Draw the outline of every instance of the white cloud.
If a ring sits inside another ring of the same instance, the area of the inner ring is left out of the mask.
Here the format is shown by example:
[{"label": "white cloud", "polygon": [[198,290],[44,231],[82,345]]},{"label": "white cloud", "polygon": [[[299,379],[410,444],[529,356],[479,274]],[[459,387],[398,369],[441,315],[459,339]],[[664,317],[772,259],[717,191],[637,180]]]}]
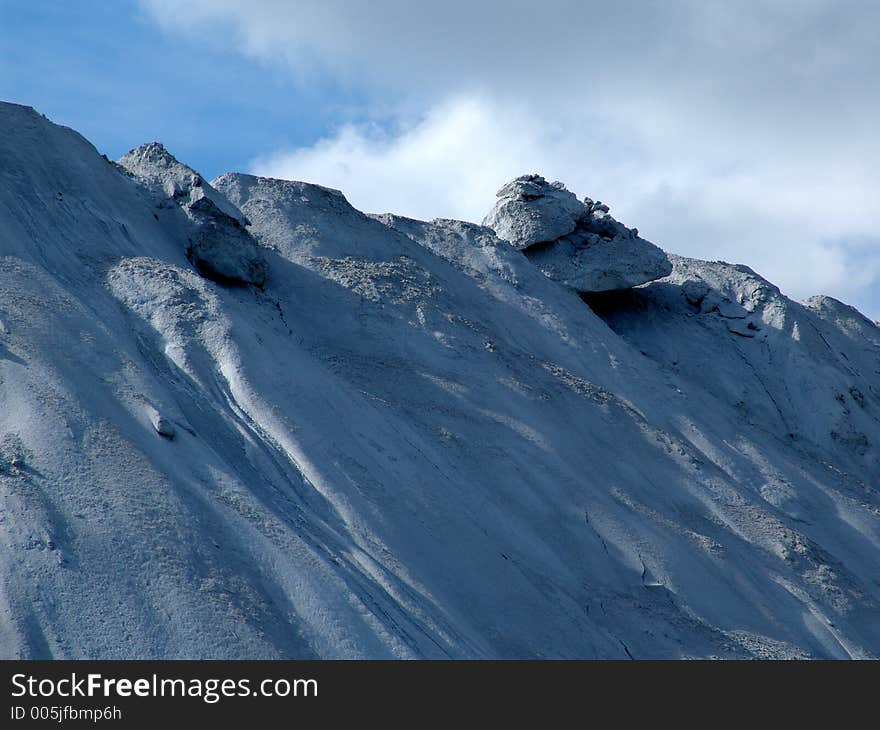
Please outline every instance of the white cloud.
[{"label": "white cloud", "polygon": [[357,207],[427,218],[442,216],[479,220],[492,203],[495,190],[510,177],[532,170],[564,181],[575,192],[605,199],[620,218],[671,251],[745,262],[798,298],[822,291],[864,306],[880,317],[880,205],[880,138],[872,128],[880,111],[876,87],[880,69],[879,6],[803,0],[722,4],[691,1],[603,4],[578,1],[416,3],[393,0],[206,1],[145,0],[145,6],[169,29],[231,41],[239,50],[264,62],[285,64],[294,74],[329,73],[365,87],[379,103],[397,102],[401,111],[393,125],[360,124],[341,127],[305,149],[266,151],[254,167],[263,174],[310,180],[342,189]]},{"label": "white cloud", "polygon": [[555,167],[563,170],[564,164],[553,165],[550,158],[561,154],[565,141],[553,138],[522,109],[508,108],[502,113],[488,100],[472,96],[450,98],[432,108],[416,123],[390,134],[377,125],[348,125],[310,147],[277,154],[258,160],[254,168],[258,174],[319,182],[343,190],[351,201],[361,209],[378,212],[389,210],[414,217],[456,217],[479,221],[491,205],[495,189],[505,180],[539,165],[549,173]]}]

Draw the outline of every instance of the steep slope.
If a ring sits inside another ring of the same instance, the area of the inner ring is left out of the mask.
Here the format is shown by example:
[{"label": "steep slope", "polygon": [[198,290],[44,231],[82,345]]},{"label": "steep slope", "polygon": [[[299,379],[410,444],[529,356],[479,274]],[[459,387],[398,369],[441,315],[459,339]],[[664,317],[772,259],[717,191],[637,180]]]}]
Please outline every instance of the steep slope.
[{"label": "steep slope", "polygon": [[802,308],[743,270],[676,258],[671,278],[588,304],[549,278],[489,228],[453,221],[424,222],[358,213],[338,192],[308,184],[224,174],[205,189],[212,205],[244,227],[214,240],[226,251],[258,243],[266,275],[260,286],[231,286],[203,277],[186,256],[204,221],[166,189],[148,154],[136,169],[109,164],[82,138],[23,107],[0,105],[0,615],[0,655],[36,657],[860,657],[880,655],[880,500],[876,492],[880,329],[829,299]]}]

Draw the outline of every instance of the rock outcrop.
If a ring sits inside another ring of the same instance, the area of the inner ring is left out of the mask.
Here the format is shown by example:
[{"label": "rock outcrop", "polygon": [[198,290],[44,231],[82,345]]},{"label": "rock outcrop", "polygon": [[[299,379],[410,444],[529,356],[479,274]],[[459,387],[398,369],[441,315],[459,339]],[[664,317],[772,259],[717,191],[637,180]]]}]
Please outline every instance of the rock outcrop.
[{"label": "rock outcrop", "polygon": [[585,206],[560,182],[548,183],[541,175],[530,174],[521,176],[504,185],[497,193],[498,201],[492,210],[483,221],[484,225],[493,229],[500,238],[507,240],[518,249],[523,250],[536,244],[555,240],[574,231],[578,222],[585,215]]},{"label": "rock outcrop", "polygon": [[669,275],[673,268],[665,253],[655,245],[639,237],[637,230],[628,228],[611,216],[607,205],[587,198],[582,202],[560,182],[549,183],[540,175],[524,175],[506,184],[497,193],[498,201],[483,223],[520,250],[550,278],[581,293],[590,293],[631,288]]},{"label": "rock outcrop", "polygon": [[244,227],[249,223],[240,211],[196,172],[173,157],[161,143],[152,142],[141,146],[131,151],[119,160],[119,164],[132,175],[147,185],[160,200],[160,206],[176,204],[185,212],[194,225],[186,245],[186,255],[202,275],[222,283],[263,285],[267,272],[267,265],[257,243]]}]

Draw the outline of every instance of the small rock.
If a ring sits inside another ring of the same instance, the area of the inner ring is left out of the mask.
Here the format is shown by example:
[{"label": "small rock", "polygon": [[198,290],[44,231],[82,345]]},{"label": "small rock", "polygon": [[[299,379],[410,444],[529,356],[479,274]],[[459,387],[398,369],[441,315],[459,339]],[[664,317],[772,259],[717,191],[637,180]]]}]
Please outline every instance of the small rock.
[{"label": "small rock", "polygon": [[756,333],[756,328],[752,323],[748,323],[741,319],[724,319],[725,323],[729,331],[732,333],[742,337],[751,338],[755,337]]},{"label": "small rock", "polygon": [[151,423],[156,432],[163,437],[170,439],[174,438],[176,431],[171,421],[160,413],[155,408],[149,407],[148,411]]},{"label": "small rock", "polygon": [[700,279],[692,279],[684,282],[681,286],[682,292],[689,303],[695,306],[699,305],[703,301],[710,291],[709,285],[704,281]]}]

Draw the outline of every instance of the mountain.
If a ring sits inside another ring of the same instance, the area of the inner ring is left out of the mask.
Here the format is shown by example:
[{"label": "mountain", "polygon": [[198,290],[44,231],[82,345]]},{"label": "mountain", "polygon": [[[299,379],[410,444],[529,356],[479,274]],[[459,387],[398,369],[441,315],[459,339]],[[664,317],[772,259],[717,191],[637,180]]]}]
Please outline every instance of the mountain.
[{"label": "mountain", "polygon": [[228,173],[209,183],[157,143],[139,147],[114,164],[78,134],[25,107],[1,104],[0,126],[0,656],[36,658],[679,658],[880,657],[880,328],[852,308],[825,296],[797,303],[747,267],[668,255],[610,216],[608,207],[530,174],[505,186],[484,225],[448,220],[423,221],[358,212],[339,191],[310,184]]}]

